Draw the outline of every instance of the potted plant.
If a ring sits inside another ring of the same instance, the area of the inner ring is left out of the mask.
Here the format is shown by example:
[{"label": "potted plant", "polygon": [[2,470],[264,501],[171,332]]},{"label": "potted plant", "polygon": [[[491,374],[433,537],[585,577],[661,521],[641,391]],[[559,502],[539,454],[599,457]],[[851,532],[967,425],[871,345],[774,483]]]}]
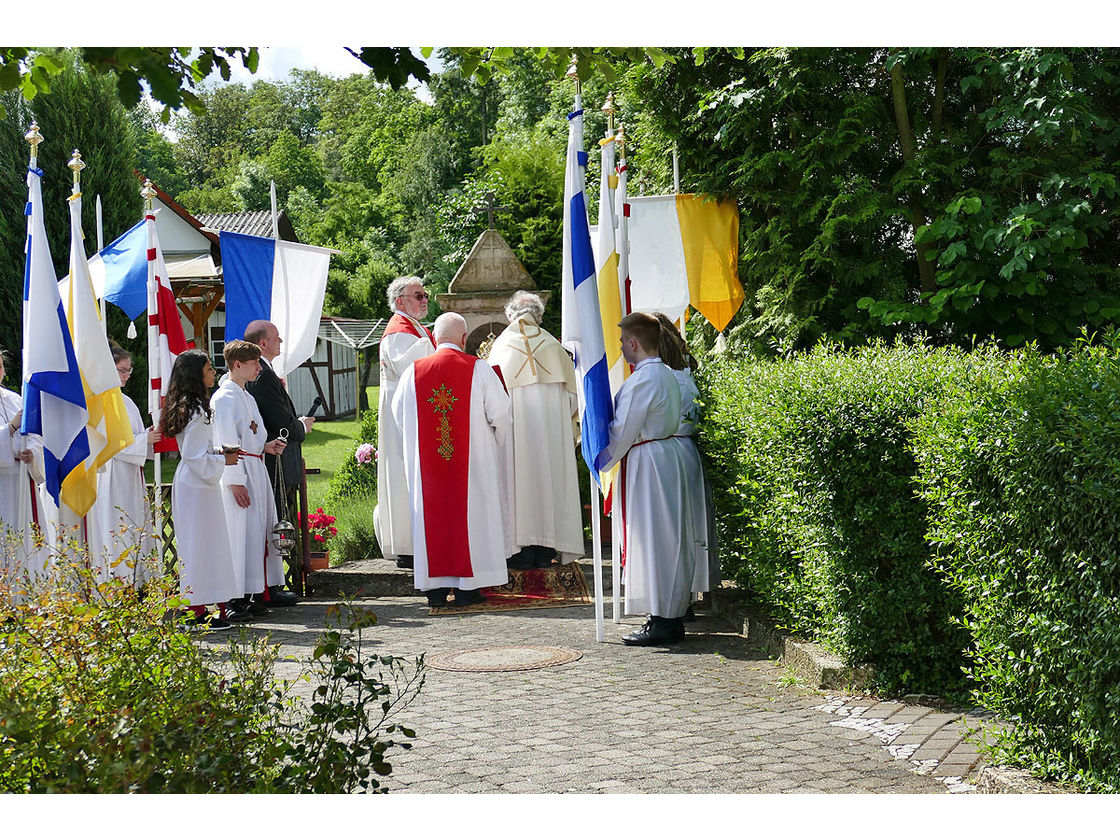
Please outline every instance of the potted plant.
[{"label": "potted plant", "polygon": [[329,540],[336,536],[338,531],[334,525],[336,518],[326,513],[320,506],[316,511],[308,515],[307,523],[312,545],[310,553],[310,569],[313,571],[329,568]]}]

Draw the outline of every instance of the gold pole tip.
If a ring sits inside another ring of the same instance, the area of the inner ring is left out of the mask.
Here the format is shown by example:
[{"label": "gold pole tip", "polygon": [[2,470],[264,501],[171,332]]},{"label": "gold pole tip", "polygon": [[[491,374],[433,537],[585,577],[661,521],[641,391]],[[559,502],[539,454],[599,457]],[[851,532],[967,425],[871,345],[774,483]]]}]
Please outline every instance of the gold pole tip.
[{"label": "gold pole tip", "polygon": [[39,131],[38,123],[33,121],[30,126],[29,130],[25,135],[25,139],[34,147],[36,147],[45,140]]}]

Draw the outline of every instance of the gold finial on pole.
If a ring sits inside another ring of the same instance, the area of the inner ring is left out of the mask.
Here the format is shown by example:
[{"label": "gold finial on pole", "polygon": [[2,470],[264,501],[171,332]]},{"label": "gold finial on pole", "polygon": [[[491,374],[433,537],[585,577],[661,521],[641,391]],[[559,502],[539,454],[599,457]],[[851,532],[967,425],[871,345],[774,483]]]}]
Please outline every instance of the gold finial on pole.
[{"label": "gold finial on pole", "polygon": [[614,120],[615,108],[613,96],[613,91],[610,91],[601,111],[607,114],[608,126],[604,136],[611,138],[614,133]]},{"label": "gold finial on pole", "polygon": [[28,132],[25,134],[25,138],[31,147],[31,153],[30,155],[32,162],[37,161],[37,153],[38,147],[44,140],[38,129],[38,123],[33,121]]},{"label": "gold finial on pole", "polygon": [[619,149],[620,159],[625,159],[625,138],[624,123],[620,123],[615,137]]},{"label": "gold finial on pole", "polygon": [[80,153],[78,149],[74,149],[71,159],[67,165],[73,171],[74,175],[73,188],[72,195],[76,195],[80,194],[80,174],[83,169],[86,168],[86,164],[82,161]]},{"label": "gold finial on pole", "polygon": [[150,179],[145,179],[143,186],[140,192],[146,204],[146,208],[150,213],[153,208],[153,201],[157,194],[157,193]]},{"label": "gold finial on pole", "polygon": [[581,96],[581,83],[579,77],[576,57],[573,53],[572,61],[565,75],[567,77],[574,81],[576,90],[576,97]]}]

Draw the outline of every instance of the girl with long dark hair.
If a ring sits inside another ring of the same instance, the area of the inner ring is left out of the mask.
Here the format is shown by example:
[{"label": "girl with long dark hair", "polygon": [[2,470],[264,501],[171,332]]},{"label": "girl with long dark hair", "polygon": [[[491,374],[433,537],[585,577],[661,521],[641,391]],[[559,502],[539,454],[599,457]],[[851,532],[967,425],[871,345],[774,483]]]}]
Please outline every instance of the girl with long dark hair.
[{"label": "girl with long dark hair", "polygon": [[188,350],[178,356],[172,370],[160,420],[162,435],[175,437],[181,455],[172,483],[172,514],[180,563],[180,593],[190,602],[192,614],[187,623],[215,629],[228,629],[231,625],[224,617],[212,618],[207,614],[206,604],[222,604],[242,594],[238,589],[229,540],[220,481],[226,464],[237,464],[237,452],[225,454],[213,451],[209,394],[215,383],[215,371],[208,356],[200,350]]}]

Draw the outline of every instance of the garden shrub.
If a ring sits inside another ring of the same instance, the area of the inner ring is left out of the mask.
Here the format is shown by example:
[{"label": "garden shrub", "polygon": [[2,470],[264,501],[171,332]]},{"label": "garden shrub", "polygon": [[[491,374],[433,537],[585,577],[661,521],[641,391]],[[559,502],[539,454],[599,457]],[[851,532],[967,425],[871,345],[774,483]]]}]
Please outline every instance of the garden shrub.
[{"label": "garden shrub", "polygon": [[375,460],[365,465],[357,460],[356,453],[363,444],[377,445],[377,409],[373,408],[361,414],[359,427],[353,445],[331,478],[324,504],[335,517],[338,534],[331,542],[332,564],[381,556],[381,550],[374,533],[373,524],[373,513],[377,500],[377,466]]},{"label": "garden shrub", "polygon": [[929,540],[936,548],[936,564],[963,600],[962,620],[973,639],[971,675],[976,700],[1013,724],[996,742],[997,756],[1046,776],[1075,782],[1086,789],[1120,791],[1120,372],[1115,335],[1095,347],[1087,344],[1050,357],[1031,349],[1013,354],[1003,366],[978,369],[937,412],[921,418],[915,441],[923,493],[930,510]]},{"label": "garden shrub", "polygon": [[[377,475],[375,462],[368,465],[359,463],[355,456],[358,447],[365,443],[377,445],[377,408],[372,408],[361,413],[359,426],[353,445],[331,478],[324,504],[331,504],[356,496],[376,496],[377,488]],[[331,510],[333,515],[339,515]]]},{"label": "garden shrub", "polygon": [[725,574],[760,600],[785,627],[818,640],[850,663],[873,662],[879,689],[896,694],[921,691],[954,694],[963,690],[962,657],[968,638],[949,618],[960,610],[957,596],[944,585],[930,563],[925,507],[914,482],[917,467],[910,447],[911,423],[934,401],[961,367],[960,354],[921,347],[875,345],[850,353],[826,346],[780,361],[727,358],[712,363],[701,376],[706,415],[702,428],[702,443],[710,462]]},{"label": "garden shrub", "polygon": [[336,606],[302,677],[313,686],[310,702],[290,694],[288,685],[272,678],[278,647],[243,630],[227,644],[186,631],[171,618],[181,605],[170,577],[150,582],[142,598],[124,581],[96,584],[82,568],[67,578],[76,588],[43,587],[18,606],[0,596],[0,792],[231,793],[381,791],[380,777],[392,772],[385,753],[396,746],[408,750],[413,733],[392,720],[415,697],[423,682],[423,665],[364,652],[362,630],[377,621],[374,615]]}]

